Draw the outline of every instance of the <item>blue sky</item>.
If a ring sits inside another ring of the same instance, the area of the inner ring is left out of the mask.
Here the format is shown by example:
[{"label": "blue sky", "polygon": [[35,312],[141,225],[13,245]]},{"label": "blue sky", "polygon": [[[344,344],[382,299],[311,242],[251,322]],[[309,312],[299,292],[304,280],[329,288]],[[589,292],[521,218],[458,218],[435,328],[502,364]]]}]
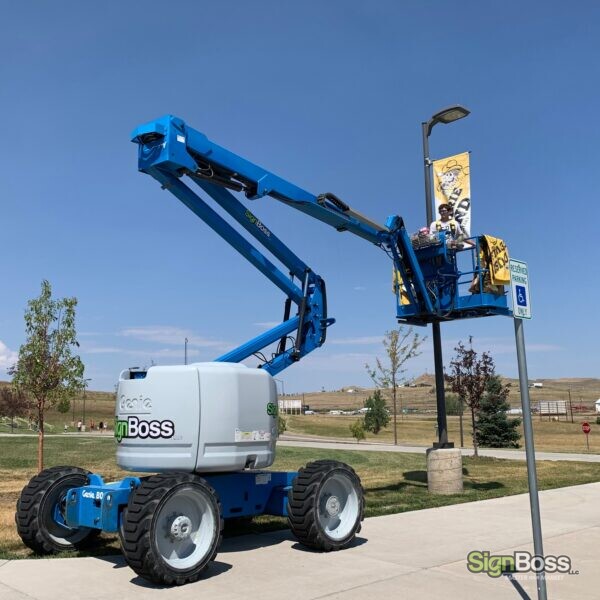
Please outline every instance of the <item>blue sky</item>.
[{"label": "blue sky", "polygon": [[[598,376],[598,322],[594,304],[600,293],[596,223],[599,121],[597,114],[600,67],[599,8],[593,3],[462,2],[451,7],[446,2],[271,1],[239,2],[26,2],[5,4],[0,25],[0,104],[3,120],[1,216],[3,253],[0,304],[0,380],[24,340],[23,312],[28,299],[38,295],[42,278],[49,279],[57,296],[77,296],[81,354],[92,389],[111,390],[123,367],[183,362],[183,339],[188,336],[190,360],[210,360],[282,319],[283,295],[153,179],[137,172],[136,148],[128,139],[135,126],[167,113],[176,114],[217,143],[315,193],[333,191],[355,209],[382,223],[389,214],[400,214],[411,231],[425,223],[420,123],[442,107],[461,102],[473,112],[466,120],[435,128],[430,141],[432,158],[471,150],[472,231],[505,238],[512,256],[529,263],[534,318],[525,327],[530,378]],[[266,198],[252,202],[250,208],[327,282],[329,314],[337,319],[324,346],[281,374],[286,392],[369,384],[363,364],[382,354],[381,338],[396,323],[389,262],[380,250]],[[449,361],[455,344],[473,334],[477,349],[491,351],[502,374],[517,376],[513,324],[505,317],[453,322],[442,326],[445,361]],[[408,376],[434,371],[430,336],[420,356],[408,365]]]}]

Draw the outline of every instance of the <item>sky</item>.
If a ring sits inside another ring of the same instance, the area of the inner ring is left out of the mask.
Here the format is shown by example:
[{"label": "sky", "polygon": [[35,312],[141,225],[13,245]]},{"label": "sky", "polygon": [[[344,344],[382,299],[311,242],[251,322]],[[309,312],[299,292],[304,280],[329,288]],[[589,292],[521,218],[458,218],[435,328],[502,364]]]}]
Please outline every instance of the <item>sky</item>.
[{"label": "sky", "polygon": [[[284,295],[152,178],[139,173],[130,133],[137,126],[167,113],[179,116],[211,140],[315,194],[332,191],[356,210],[381,223],[391,214],[401,214],[410,232],[425,225],[421,125],[442,107],[460,102],[472,112],[465,120],[435,127],[430,138],[431,157],[439,158],[464,151],[471,152],[472,233],[487,233],[505,239],[512,257],[529,263],[532,318],[524,324],[529,378],[598,377],[598,322],[594,301],[600,294],[595,206],[597,202],[600,124],[597,114],[600,67],[599,6],[591,2],[439,2],[330,0],[280,1],[143,1],[94,3],[56,0],[4,3],[0,25],[0,103],[4,141],[0,149],[2,245],[0,311],[0,379],[5,379],[24,339],[24,313],[28,300],[38,296],[42,279],[50,280],[55,297],[76,296],[79,348],[91,389],[112,391],[122,368],[183,363],[186,336],[190,361],[209,361],[282,320]],[[285,393],[370,385],[364,365],[383,355],[382,336],[396,326],[389,260],[379,249],[359,238],[337,231],[268,197],[247,202],[250,209],[327,283],[329,315],[336,318],[325,345],[277,376]],[[490,351],[501,374],[516,377],[517,369],[513,322],[506,316],[456,321],[442,325],[444,362],[450,362],[455,344],[472,336],[475,349]],[[417,331],[427,336],[420,355],[406,364],[406,378],[434,372],[430,328]]]}]

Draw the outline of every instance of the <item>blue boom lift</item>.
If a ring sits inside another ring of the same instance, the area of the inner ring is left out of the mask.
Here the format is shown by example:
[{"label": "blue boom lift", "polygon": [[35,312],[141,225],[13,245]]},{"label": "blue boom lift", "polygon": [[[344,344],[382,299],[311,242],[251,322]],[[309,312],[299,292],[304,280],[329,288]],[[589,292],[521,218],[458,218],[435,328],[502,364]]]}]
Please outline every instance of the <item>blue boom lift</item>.
[{"label": "blue boom lift", "polygon": [[[126,561],[141,576],[158,583],[179,585],[196,580],[217,554],[224,519],[269,514],[287,516],[292,531],[302,544],[324,551],[341,549],[353,542],[363,520],[364,498],[359,478],[350,466],[331,460],[314,461],[296,473],[260,470],[274,461],[277,432],[277,396],[272,377],[325,343],[327,329],[335,322],[327,313],[325,281],[298,257],[233,194],[238,193],[253,201],[266,195],[332,226],[339,232],[350,232],[386,251],[396,274],[396,309],[398,322],[414,325],[483,316],[510,314],[505,294],[484,292],[485,267],[481,264],[478,238],[462,249],[470,266],[462,272],[457,261],[458,251],[442,234],[411,239],[400,216],[389,216],[384,227],[366,218],[332,193],[314,195],[218,145],[174,116],[168,115],[136,128],[131,140],[138,145],[138,170],[152,176],[238,251],[286,295],[283,323],[208,363],[123,371],[119,381],[116,412],[117,462],[127,470],[158,473],[105,484],[101,476],[76,467],[54,467],[37,474],[24,489],[17,504],[17,529],[25,544],[40,554],[75,549],[91,543],[100,531],[119,532]],[[290,271],[285,274],[197,194],[198,187]],[[256,370],[236,364],[272,345],[277,349]],[[225,428],[215,414],[215,406],[235,407]],[[475,275],[480,283],[473,289]]]}]

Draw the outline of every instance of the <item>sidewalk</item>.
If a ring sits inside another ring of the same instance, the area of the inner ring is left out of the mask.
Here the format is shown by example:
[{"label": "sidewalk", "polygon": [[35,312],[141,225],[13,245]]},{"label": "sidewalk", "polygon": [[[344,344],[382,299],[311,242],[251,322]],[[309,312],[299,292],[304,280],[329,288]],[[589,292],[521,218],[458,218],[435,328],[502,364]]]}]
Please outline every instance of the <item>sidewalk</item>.
[{"label": "sidewalk", "polygon": [[[466,571],[466,556],[470,550],[488,550],[496,554],[506,554],[516,550],[532,551],[529,503],[527,494],[367,519],[354,547],[336,553],[320,554],[303,549],[287,531],[228,539],[223,544],[215,561],[200,582],[178,588],[156,588],[138,577],[125,564],[122,557],[8,561],[0,565],[0,599],[5,600],[59,600],[72,596],[80,600],[126,598],[209,598],[213,600],[240,600],[250,598],[265,600],[315,600],[319,599],[378,600],[447,598],[461,600],[537,599],[535,580],[530,574],[517,574],[514,582],[503,576],[496,579]],[[574,569],[580,573],[548,579],[548,597],[554,600],[590,600],[599,598],[600,578],[598,551],[600,543],[600,482],[540,492],[545,554],[569,554]]]},{"label": "sidewalk", "polygon": [[[395,445],[376,442],[333,441],[322,438],[303,436],[289,435],[283,434],[277,443],[278,446],[312,447],[326,449],[373,451],[386,451],[408,453],[418,453],[425,454],[427,447],[423,446]],[[536,460],[596,462],[600,462],[600,454],[549,452],[535,451]],[[526,460],[525,451],[516,449],[501,449],[479,448],[479,455],[512,460]],[[462,456],[473,456],[473,448],[461,448]]]}]

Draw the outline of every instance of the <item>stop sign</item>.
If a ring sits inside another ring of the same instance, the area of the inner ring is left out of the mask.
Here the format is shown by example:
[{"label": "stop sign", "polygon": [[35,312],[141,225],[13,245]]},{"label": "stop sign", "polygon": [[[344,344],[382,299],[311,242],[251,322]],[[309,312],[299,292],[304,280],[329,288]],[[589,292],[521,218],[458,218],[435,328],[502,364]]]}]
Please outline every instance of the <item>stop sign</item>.
[{"label": "stop sign", "polygon": [[582,430],[585,435],[589,434],[591,430],[590,424],[587,422],[583,422],[582,425]]}]

